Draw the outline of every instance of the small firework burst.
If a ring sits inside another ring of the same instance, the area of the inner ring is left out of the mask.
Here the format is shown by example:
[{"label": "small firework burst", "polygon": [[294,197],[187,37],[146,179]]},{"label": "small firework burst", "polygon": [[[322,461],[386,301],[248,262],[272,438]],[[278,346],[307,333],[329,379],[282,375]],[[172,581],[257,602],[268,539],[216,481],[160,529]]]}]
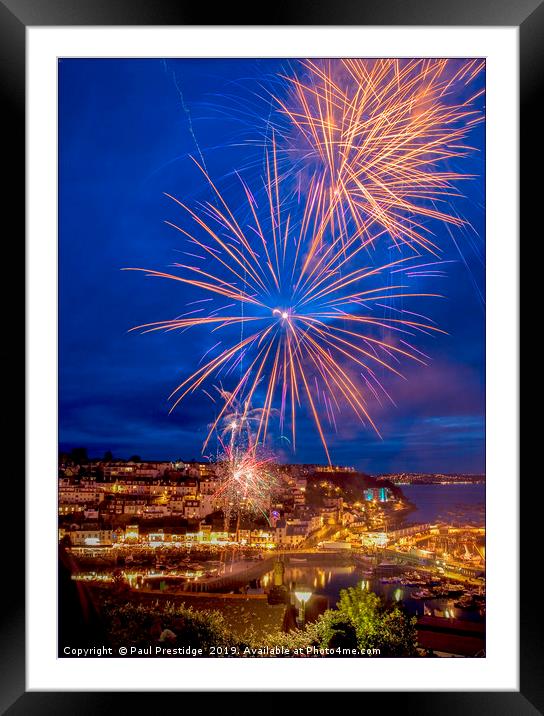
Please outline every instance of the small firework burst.
[{"label": "small firework burst", "polygon": [[244,517],[256,518],[263,517],[268,523],[273,490],[276,483],[271,456],[264,456],[264,451],[259,451],[256,446],[243,441],[236,442],[231,440],[229,444],[223,444],[223,453],[218,456],[216,470],[219,486],[214,496],[222,505],[224,516],[225,531],[230,531],[234,519],[238,533],[241,522]]}]

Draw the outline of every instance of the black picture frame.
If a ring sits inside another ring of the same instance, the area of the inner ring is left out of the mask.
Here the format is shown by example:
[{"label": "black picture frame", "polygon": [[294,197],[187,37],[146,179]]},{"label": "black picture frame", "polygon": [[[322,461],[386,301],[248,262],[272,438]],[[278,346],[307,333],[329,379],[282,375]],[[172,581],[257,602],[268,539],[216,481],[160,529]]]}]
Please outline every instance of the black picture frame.
[{"label": "black picture frame", "polygon": [[[106,3],[95,0],[0,0],[0,87],[3,111],[5,148],[12,153],[6,206],[22,216],[25,187],[23,155],[25,151],[25,31],[27,26],[188,25],[280,25],[515,26],[519,28],[521,149],[527,166],[536,164],[543,150],[532,139],[541,133],[541,113],[537,109],[543,91],[544,7],[542,0],[458,0],[454,3],[443,0],[336,0],[333,4],[322,0],[271,3],[260,17],[226,3],[214,8],[172,0],[110,0]],[[471,714],[518,715],[544,713],[544,686],[539,618],[535,618],[534,587],[529,572],[540,564],[535,539],[538,507],[530,495],[534,487],[530,485],[522,494],[521,536],[522,540],[520,632],[520,692],[364,692],[364,708],[398,708],[405,714]],[[54,714],[128,713],[132,708],[129,702],[135,697],[139,708],[157,708],[156,694],[140,693],[25,692],[25,630],[23,589],[3,589],[4,602],[1,631],[0,710],[11,715]],[[307,694],[291,694],[254,699],[249,693],[246,704],[262,711],[308,707]],[[525,227],[538,206],[539,183],[528,180],[528,171],[522,184],[521,204]],[[208,693],[204,709],[219,708],[224,715],[237,712],[242,708],[239,694]],[[6,569],[22,574],[22,548],[8,550]],[[24,505],[24,483],[14,478],[10,505]],[[339,708],[338,694],[319,694],[321,708]],[[190,695],[169,693],[160,695],[171,701],[171,708],[178,708]],[[193,707],[203,708],[197,696]]]}]

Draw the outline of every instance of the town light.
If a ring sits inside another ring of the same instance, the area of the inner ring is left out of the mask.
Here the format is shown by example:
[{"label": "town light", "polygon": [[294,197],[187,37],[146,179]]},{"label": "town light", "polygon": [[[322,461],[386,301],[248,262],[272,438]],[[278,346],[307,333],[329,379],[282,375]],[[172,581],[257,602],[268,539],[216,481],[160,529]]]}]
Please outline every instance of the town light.
[{"label": "town light", "polygon": [[312,595],[312,591],[308,588],[302,587],[295,591],[295,597],[299,600],[300,604],[297,622],[301,629],[304,625],[305,621],[305,609],[306,603]]},{"label": "town light", "polygon": [[312,595],[312,592],[308,590],[302,590],[298,591],[298,590],[295,592],[296,598],[304,604],[309,600]]}]

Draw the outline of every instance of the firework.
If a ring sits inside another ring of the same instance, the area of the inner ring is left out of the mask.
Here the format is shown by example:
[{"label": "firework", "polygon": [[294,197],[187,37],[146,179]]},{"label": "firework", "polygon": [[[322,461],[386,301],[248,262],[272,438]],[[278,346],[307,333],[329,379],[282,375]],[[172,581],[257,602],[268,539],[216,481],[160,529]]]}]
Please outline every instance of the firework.
[{"label": "firework", "polygon": [[[453,161],[467,156],[473,149],[465,143],[472,128],[485,119],[477,101],[485,90],[470,93],[470,85],[486,64],[481,60],[419,59],[346,59],[339,61],[305,61],[300,76],[284,76],[287,92],[273,95],[284,121],[273,121],[274,132],[278,138],[281,172],[297,178],[298,186],[307,184],[309,178],[322,177],[321,197],[334,231],[339,230],[348,236],[350,224],[368,244],[383,235],[397,246],[404,245],[436,254],[441,250],[432,230],[433,219],[461,228],[465,222],[451,210],[449,200],[460,195],[456,184],[471,177],[451,168]],[[465,86],[469,90],[466,99],[457,99]]]},{"label": "firework", "polygon": [[254,445],[250,443],[232,441],[227,445],[223,444],[223,453],[219,456],[216,466],[216,475],[218,479],[219,485],[214,497],[222,506],[224,517],[225,531],[230,531],[232,518],[236,517],[236,530],[239,530],[241,521],[244,516],[263,517],[268,521],[271,504],[272,493],[275,485],[275,480],[270,457],[261,456],[263,451],[257,451]]},{"label": "firework", "polygon": [[228,443],[232,447],[236,444],[242,443],[249,445],[253,443],[256,431],[262,418],[263,408],[253,408],[248,401],[243,402],[235,398],[230,391],[225,390],[222,386],[215,386],[215,389],[223,403],[228,403],[230,407],[229,411],[223,415],[218,424],[214,422],[207,427],[210,429],[217,429],[218,434],[222,444]]},{"label": "firework", "polygon": [[367,407],[368,397],[388,395],[380,379],[384,371],[400,375],[400,360],[408,359],[425,364],[425,356],[409,342],[416,334],[440,331],[429,319],[407,310],[404,304],[413,297],[435,296],[410,290],[409,278],[431,271],[428,260],[401,257],[377,267],[369,264],[360,230],[347,235],[336,227],[334,234],[324,206],[321,179],[311,182],[306,198],[283,200],[274,144],[267,158],[262,201],[240,177],[240,191],[243,197],[244,221],[238,218],[204,169],[200,167],[209,184],[213,199],[193,209],[171,197],[182,209],[189,226],[166,222],[184,235],[193,263],[175,263],[175,273],[138,268],[130,269],[183,284],[214,301],[205,300],[183,315],[135,327],[145,332],[205,329],[216,342],[206,353],[201,365],[181,382],[171,394],[172,410],[188,395],[205,388],[210,381],[225,378],[233,381],[235,387],[222,393],[222,404],[208,433],[203,449],[218,428],[223,429],[234,410],[240,425],[249,418],[249,405],[261,405],[255,424],[254,447],[265,443],[273,414],[277,411],[280,433],[289,432],[294,450],[296,446],[296,414],[302,407],[311,415],[329,462],[325,423],[334,430],[339,410],[348,408],[360,422],[379,433]]}]

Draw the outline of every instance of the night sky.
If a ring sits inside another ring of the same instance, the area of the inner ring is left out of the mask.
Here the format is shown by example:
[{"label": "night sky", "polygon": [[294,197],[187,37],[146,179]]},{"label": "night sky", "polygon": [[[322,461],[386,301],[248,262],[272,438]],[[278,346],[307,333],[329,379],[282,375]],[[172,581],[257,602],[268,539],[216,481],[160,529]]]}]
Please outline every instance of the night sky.
[{"label": "night sky", "polygon": [[[263,151],[256,146],[271,111],[265,88],[275,86],[277,73],[296,69],[296,62],[269,60],[68,60],[59,61],[59,431],[61,451],[84,445],[91,456],[101,457],[107,449],[119,458],[138,454],[144,459],[200,458],[202,441],[217,408],[203,393],[196,393],[169,416],[168,395],[177,384],[198,366],[199,357],[213,342],[203,329],[171,334],[127,332],[134,325],[181,315],[196,293],[191,287],[120,270],[131,265],[165,271],[183,249],[183,237],[163,221],[181,222],[180,211],[163,193],[169,193],[188,203],[208,198],[205,182],[189,156],[204,157],[207,168],[233,201],[235,195],[233,171],[238,168],[249,181],[256,179]],[[462,185],[464,197],[453,199],[456,211],[470,222],[474,230],[453,230],[461,255],[444,227],[437,227],[448,277],[427,281],[425,287],[446,296],[425,304],[425,313],[449,334],[423,338],[417,345],[432,358],[427,367],[409,362],[402,367],[407,380],[387,377],[387,389],[396,404],[371,405],[372,415],[381,429],[382,441],[347,413],[336,434],[328,434],[332,460],[371,472],[410,471],[485,472],[484,414],[485,394],[484,230],[484,128],[482,124],[471,133],[470,144],[478,150],[454,167],[476,176]],[[272,447],[280,460],[296,462],[326,462],[315,428],[303,409],[299,417],[296,455],[279,435]]]}]

